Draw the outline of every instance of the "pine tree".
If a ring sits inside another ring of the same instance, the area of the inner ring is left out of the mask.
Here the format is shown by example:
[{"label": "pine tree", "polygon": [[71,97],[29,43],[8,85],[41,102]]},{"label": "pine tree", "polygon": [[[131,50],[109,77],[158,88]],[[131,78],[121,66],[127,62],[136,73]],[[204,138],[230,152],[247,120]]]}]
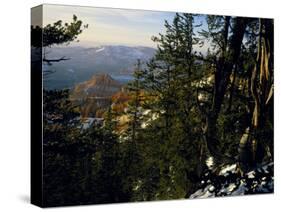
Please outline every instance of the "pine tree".
[{"label": "pine tree", "polygon": [[128,120],[127,125],[126,131],[123,133],[125,138],[123,143],[124,149],[124,154],[123,161],[125,170],[124,182],[124,186],[127,191],[131,196],[132,200],[137,199],[135,194],[135,189],[138,185],[141,178],[142,168],[142,163],[141,152],[143,151],[142,146],[142,129],[141,125],[143,120],[142,121],[143,111],[142,105],[143,97],[141,77],[142,70],[141,69],[141,62],[142,61],[138,60],[134,72],[134,80],[126,86],[126,92],[128,92],[130,100],[126,109],[125,114]]},{"label": "pine tree", "polygon": [[[195,89],[192,85],[194,80],[200,75],[192,70],[196,67],[195,61],[195,57],[192,46],[198,42],[194,36],[193,29],[193,16],[189,14],[176,14],[172,24],[165,22],[166,33],[152,39],[158,44],[158,48],[155,57],[147,64],[147,68],[142,72],[143,86],[150,97],[143,105],[150,110],[151,120],[153,116],[158,118],[152,120],[146,132],[146,151],[153,152],[157,158],[157,161],[152,158],[146,158],[146,160],[156,163],[159,168],[155,170],[155,175],[154,179],[158,180],[157,186],[149,180],[145,182],[149,185],[153,185],[153,190],[155,190],[154,199],[170,199],[183,197],[192,190],[191,181],[197,181],[196,173],[192,178],[189,176],[196,172],[198,163],[192,163],[190,159],[194,159],[199,157],[200,149],[200,141],[195,139],[199,133],[199,128],[195,131],[193,125],[199,121],[193,118],[196,113],[196,102]],[[192,152],[191,146],[194,148]],[[190,161],[187,163],[188,158]]]}]

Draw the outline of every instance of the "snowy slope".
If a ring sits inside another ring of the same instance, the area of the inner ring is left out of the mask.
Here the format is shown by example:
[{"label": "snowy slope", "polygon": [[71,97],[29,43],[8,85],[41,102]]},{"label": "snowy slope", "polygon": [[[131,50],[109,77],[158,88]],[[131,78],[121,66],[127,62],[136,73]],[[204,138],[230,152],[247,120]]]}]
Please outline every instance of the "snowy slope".
[{"label": "snowy slope", "polygon": [[235,164],[227,165],[221,169],[218,175],[213,174],[211,171],[206,173],[201,183],[201,189],[198,190],[191,195],[190,196],[191,199],[196,198],[202,198],[224,196],[232,196],[250,194],[273,193],[274,189],[274,185],[273,168],[274,165],[273,162],[261,166],[247,173],[241,177],[238,172],[237,165]]}]

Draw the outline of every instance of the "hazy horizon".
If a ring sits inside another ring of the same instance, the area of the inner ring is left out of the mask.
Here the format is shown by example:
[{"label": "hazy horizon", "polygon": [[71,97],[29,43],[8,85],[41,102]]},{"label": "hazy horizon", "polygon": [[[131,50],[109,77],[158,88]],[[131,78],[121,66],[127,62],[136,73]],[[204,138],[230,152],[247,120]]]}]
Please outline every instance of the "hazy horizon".
[{"label": "hazy horizon", "polygon": [[[165,29],[164,24],[166,19],[170,23],[172,22],[176,12],[147,11],[147,10],[120,9],[110,8],[101,8],[77,6],[58,5],[44,4],[43,21],[43,26],[54,23],[59,20],[63,20],[63,23],[67,22],[71,22],[74,14],[85,24],[88,24],[88,28],[83,31],[78,37],[79,42],[73,42],[68,45],[69,46],[93,47],[103,45],[114,45],[137,46],[143,46],[155,48],[157,47],[157,43],[153,42],[151,39],[152,36],[157,36],[161,33],[165,34]],[[204,19],[200,16],[195,18],[195,25],[201,23],[205,26]]]}]

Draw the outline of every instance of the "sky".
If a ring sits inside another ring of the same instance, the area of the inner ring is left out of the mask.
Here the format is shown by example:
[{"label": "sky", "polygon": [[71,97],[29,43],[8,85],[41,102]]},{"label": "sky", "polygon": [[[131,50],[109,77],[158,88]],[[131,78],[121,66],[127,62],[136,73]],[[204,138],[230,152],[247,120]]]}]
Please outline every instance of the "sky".
[{"label": "sky", "polygon": [[172,22],[175,12],[167,12],[149,11],[139,10],[117,9],[105,8],[83,7],[75,6],[53,5],[43,5],[43,26],[56,22],[57,20],[61,20],[64,22],[71,22],[73,14],[77,16],[79,20],[82,20],[83,24],[87,24],[90,26],[81,33],[78,38],[80,43],[75,42],[70,45],[74,46],[77,45],[85,47],[90,47],[102,45],[117,45],[140,46],[156,47],[156,43],[151,40],[151,36],[156,36],[160,33],[164,33],[164,21]]}]

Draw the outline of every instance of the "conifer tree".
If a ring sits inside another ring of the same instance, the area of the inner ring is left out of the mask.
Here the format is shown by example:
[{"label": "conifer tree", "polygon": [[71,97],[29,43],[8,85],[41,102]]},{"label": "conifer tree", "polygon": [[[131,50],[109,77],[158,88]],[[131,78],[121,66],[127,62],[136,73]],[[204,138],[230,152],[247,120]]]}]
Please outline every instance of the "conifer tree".
[{"label": "conifer tree", "polygon": [[147,150],[157,153],[158,157],[157,165],[159,168],[155,177],[159,182],[156,190],[158,191],[154,198],[158,199],[176,198],[183,197],[192,190],[191,181],[197,181],[199,176],[188,177],[192,173],[196,173],[198,163],[192,162],[187,163],[187,159],[194,159],[199,157],[200,147],[200,141],[195,139],[199,135],[199,130],[194,130],[194,124],[198,122],[195,117],[196,112],[196,101],[194,89],[191,83],[200,75],[192,70],[195,68],[195,53],[192,46],[198,42],[194,36],[193,29],[193,16],[189,14],[176,14],[172,24],[165,22],[166,33],[152,39],[158,44],[157,51],[155,57],[147,64],[147,68],[142,73],[144,87],[150,96],[149,101],[145,102],[145,106],[151,110],[151,115],[158,117],[150,124],[150,130],[156,132],[149,140],[147,145],[154,149]]},{"label": "conifer tree", "polygon": [[138,187],[139,180],[141,179],[142,168],[142,164],[141,151],[143,151],[142,146],[142,128],[141,128],[143,112],[142,103],[143,98],[142,91],[141,72],[142,74],[141,65],[141,61],[137,59],[137,63],[134,72],[134,80],[126,86],[126,92],[128,92],[130,99],[128,103],[128,107],[126,109],[125,114],[127,118],[127,127],[125,133],[124,131],[125,138],[123,146],[125,147],[124,154],[123,163],[125,169],[125,173],[124,180],[125,188],[131,196],[132,199],[137,199],[134,193],[135,188]]}]

